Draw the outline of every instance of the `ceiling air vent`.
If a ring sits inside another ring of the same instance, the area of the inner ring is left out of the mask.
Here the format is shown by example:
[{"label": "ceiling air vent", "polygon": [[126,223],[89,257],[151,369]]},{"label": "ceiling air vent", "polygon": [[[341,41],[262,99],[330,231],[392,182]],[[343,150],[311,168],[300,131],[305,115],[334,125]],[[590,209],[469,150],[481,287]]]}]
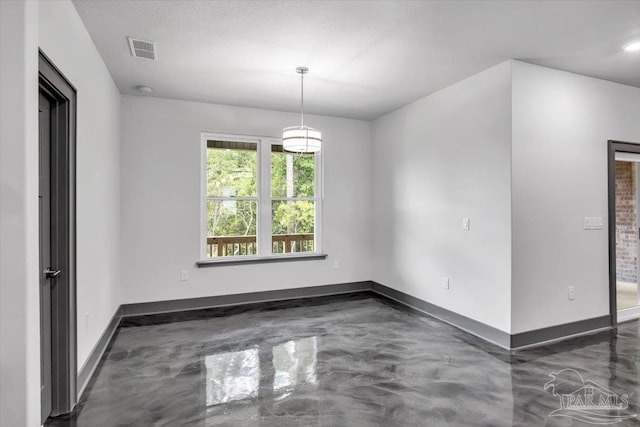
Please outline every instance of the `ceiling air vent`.
[{"label": "ceiling air vent", "polygon": [[130,37],[128,37],[129,46],[132,56],[139,58],[150,60],[157,60],[156,49],[156,43],[152,41],[147,41]]}]

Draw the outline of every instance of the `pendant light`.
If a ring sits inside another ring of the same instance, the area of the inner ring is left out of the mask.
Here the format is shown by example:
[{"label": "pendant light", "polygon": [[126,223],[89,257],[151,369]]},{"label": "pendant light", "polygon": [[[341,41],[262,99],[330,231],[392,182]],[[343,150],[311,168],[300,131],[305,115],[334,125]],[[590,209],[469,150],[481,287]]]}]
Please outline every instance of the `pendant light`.
[{"label": "pendant light", "polygon": [[299,153],[316,153],[320,151],[322,141],[321,132],[317,130],[304,125],[304,92],[303,79],[305,74],[309,71],[307,67],[297,67],[295,71],[301,75],[301,122],[299,126],[295,126],[284,128],[283,133],[283,148],[285,151]]}]

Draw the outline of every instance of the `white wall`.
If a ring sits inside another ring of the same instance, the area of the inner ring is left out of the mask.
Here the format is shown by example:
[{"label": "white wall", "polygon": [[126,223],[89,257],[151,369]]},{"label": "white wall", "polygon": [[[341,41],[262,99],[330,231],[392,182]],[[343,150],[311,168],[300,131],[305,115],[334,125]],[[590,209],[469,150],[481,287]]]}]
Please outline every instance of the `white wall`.
[{"label": "white wall", "polygon": [[[373,280],[504,331],[510,332],[511,228],[510,215],[511,109],[510,62],[505,62],[373,121],[373,187],[372,220],[373,251],[372,258]],[[463,231],[462,222],[465,217],[471,220],[471,231]],[[443,277],[450,277],[450,290],[442,287]]]},{"label": "white wall", "polygon": [[[120,302],[119,290],[119,243],[120,233],[119,218],[120,208],[119,179],[120,94],[71,1],[40,1],[39,46],[77,90],[77,262],[78,368],[80,369],[111,319]],[[85,313],[89,314],[87,323]]]},{"label": "white wall", "polygon": [[[324,138],[325,186],[323,229],[323,251],[329,254],[328,260],[319,260],[197,268],[194,263],[200,259],[201,165],[201,131],[224,133],[275,136],[281,135],[282,128],[298,121],[299,114],[154,98],[122,96],[121,194],[123,303],[154,301],[250,292],[367,280],[371,278],[369,254],[370,240],[370,122],[318,116],[304,116],[308,124],[321,130]],[[180,282],[179,270],[189,270],[189,282]],[[332,270],[332,260],[340,260],[340,269]]]},{"label": "white wall", "polygon": [[38,2],[2,1],[0,5],[0,231],[0,426],[40,426],[40,374],[38,240],[38,57],[37,49],[38,33]]},{"label": "white wall", "polygon": [[[514,333],[601,316],[609,314],[608,285],[607,188],[607,143],[609,139],[640,142],[640,89],[515,61],[513,65],[513,192],[512,200],[513,244],[512,329]],[[603,216],[606,229],[599,231],[586,231],[582,229],[584,216]],[[575,286],[576,297],[573,302],[567,299],[567,286]]]}]

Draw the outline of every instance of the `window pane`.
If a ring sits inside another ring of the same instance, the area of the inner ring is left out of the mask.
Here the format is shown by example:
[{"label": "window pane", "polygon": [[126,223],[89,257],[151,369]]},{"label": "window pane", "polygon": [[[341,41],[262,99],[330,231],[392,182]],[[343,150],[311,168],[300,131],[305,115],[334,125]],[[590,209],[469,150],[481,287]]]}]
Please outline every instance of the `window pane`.
[{"label": "window pane", "polygon": [[218,200],[208,200],[207,205],[207,257],[253,255],[257,253],[256,233],[257,213],[257,201]]},{"label": "window pane", "polygon": [[314,239],[315,205],[313,201],[272,201],[272,253],[279,253],[302,252],[314,252]]},{"label": "window pane", "polygon": [[283,152],[281,145],[272,145],[271,160],[271,191],[272,197],[314,197],[315,169],[315,159],[313,155],[302,155]]},{"label": "window pane", "polygon": [[236,143],[230,142],[208,141],[207,156],[207,195],[222,197],[257,197],[257,145],[252,143]]}]

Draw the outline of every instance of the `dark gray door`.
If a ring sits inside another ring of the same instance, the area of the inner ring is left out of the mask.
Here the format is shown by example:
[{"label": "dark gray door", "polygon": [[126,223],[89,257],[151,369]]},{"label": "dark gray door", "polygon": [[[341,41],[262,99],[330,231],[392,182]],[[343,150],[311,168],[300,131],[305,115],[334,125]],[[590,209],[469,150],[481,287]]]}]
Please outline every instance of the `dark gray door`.
[{"label": "dark gray door", "polygon": [[75,200],[76,92],[72,85],[48,59],[44,53],[39,52],[39,88],[40,186],[40,272],[42,367],[42,418],[71,412],[77,400],[76,335]]},{"label": "dark gray door", "polygon": [[75,141],[76,91],[41,51],[39,57],[39,125],[40,177],[39,188],[40,194],[40,284],[41,308],[42,418],[58,415],[72,410],[77,398],[76,389],[77,372],[76,361],[75,230]]},{"label": "dark gray door", "polygon": [[41,348],[41,419],[43,423],[52,412],[52,388],[51,375],[52,371],[51,332],[51,301],[52,285],[56,278],[51,268],[52,249],[51,240],[51,102],[40,92],[39,103],[39,207],[40,229],[40,322]]}]

